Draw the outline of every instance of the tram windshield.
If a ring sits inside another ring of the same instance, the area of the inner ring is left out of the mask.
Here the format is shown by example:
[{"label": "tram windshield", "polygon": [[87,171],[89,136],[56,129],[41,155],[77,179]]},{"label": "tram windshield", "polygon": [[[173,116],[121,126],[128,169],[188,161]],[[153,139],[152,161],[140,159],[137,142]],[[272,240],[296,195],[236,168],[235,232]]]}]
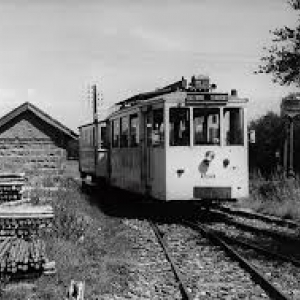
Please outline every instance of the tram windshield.
[{"label": "tram windshield", "polygon": [[170,108],[170,146],[186,146],[190,145],[190,115],[189,108]]},{"label": "tram windshield", "polygon": [[[188,146],[192,144],[195,146],[202,145],[222,145],[227,146],[244,145],[244,114],[242,108],[225,108],[221,110],[220,107],[196,107],[192,108],[182,107],[171,107],[169,111],[169,140],[170,146]],[[221,141],[221,136],[223,135],[224,142]],[[221,129],[223,134],[221,135]]]},{"label": "tram windshield", "polygon": [[239,108],[225,108],[224,111],[224,123],[225,141],[225,145],[243,145],[244,143],[244,120],[243,109]]},{"label": "tram windshield", "polygon": [[220,108],[193,108],[193,119],[194,141],[194,145],[220,145]]}]

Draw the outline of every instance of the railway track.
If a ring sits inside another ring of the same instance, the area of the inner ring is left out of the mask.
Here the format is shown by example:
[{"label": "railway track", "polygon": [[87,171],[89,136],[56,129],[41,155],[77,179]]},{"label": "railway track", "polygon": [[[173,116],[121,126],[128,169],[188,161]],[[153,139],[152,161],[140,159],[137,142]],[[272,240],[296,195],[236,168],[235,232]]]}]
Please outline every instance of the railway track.
[{"label": "railway track", "polygon": [[[202,230],[207,230],[209,234],[215,236],[223,241],[228,245],[236,252],[243,257],[261,274],[265,281],[270,283],[274,287],[276,288],[279,294],[274,293],[270,294],[275,299],[283,299],[282,296],[286,297],[286,299],[300,299],[300,277],[299,273],[300,269],[300,261],[272,250],[261,247],[254,243],[246,242],[236,237],[232,237],[211,228],[214,226],[205,226],[207,229],[203,229],[203,225],[195,224],[197,223],[187,222],[187,224],[195,228],[202,228]],[[267,282],[267,289],[269,288]]]},{"label": "railway track", "polygon": [[282,292],[261,272],[224,240],[223,236],[219,236],[206,226],[186,221],[177,234],[175,229],[183,225],[176,225],[171,231],[169,225],[159,225],[151,222],[151,226],[157,237],[163,249],[173,271],[182,295],[182,299],[201,299],[202,297],[212,299],[226,299],[226,297],[232,297],[229,299],[258,299],[267,298],[267,294],[272,299],[292,299]]},{"label": "railway track", "polygon": [[269,219],[267,216],[264,220],[259,214],[257,220],[254,214],[247,215],[243,213],[244,216],[236,215],[236,213],[226,212],[216,209],[210,210],[214,215],[218,216],[228,224],[231,224],[244,230],[256,233],[264,234],[284,241],[296,243],[300,245],[300,226],[296,226],[296,223],[293,223],[293,228],[290,227],[290,223],[284,223],[284,220],[274,219],[277,221],[272,221],[273,218]]},{"label": "railway track", "polygon": [[273,223],[278,225],[285,226],[291,228],[299,228],[300,226],[300,222],[298,222],[273,216],[262,214],[248,210],[243,209],[233,208],[224,205],[219,207],[219,211],[220,210],[224,212],[227,212],[233,215],[242,216],[249,218],[259,219],[264,221],[266,222]]},{"label": "railway track", "polygon": [[221,218],[213,218],[216,222],[211,223],[214,228],[227,234],[233,236],[238,236],[246,242],[248,241],[255,242],[260,245],[264,245],[268,249],[277,250],[275,251],[284,254],[282,255],[293,257],[297,260],[300,260],[300,254],[298,250],[300,246],[300,228],[296,227],[292,229],[282,225],[275,225],[270,220],[266,221],[258,220],[254,219],[254,214],[250,218],[232,215],[230,213],[226,213],[216,210],[212,210],[213,216],[217,216]]},{"label": "railway track", "polygon": [[240,209],[236,209],[230,208],[226,206],[221,206],[216,209],[212,211],[237,220],[242,220],[248,224],[253,226],[258,223],[264,226],[266,230],[270,230],[277,231],[278,227],[280,232],[284,232],[288,235],[295,236],[300,238],[300,223],[290,220],[288,220],[272,216],[268,216],[263,214],[256,213],[251,211]]}]

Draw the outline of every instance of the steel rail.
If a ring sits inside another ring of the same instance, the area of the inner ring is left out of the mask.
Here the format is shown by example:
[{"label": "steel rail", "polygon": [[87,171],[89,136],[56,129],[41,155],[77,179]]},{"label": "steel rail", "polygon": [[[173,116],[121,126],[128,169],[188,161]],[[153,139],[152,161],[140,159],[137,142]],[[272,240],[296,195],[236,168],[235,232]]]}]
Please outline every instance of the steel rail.
[{"label": "steel rail", "polygon": [[169,253],[168,248],[157,225],[151,221],[149,221],[150,224],[156,236],[164,251],[165,255],[171,266],[173,272],[179,284],[179,286],[182,296],[184,300],[192,300],[193,298],[188,290],[186,286],[185,281],[182,275],[177,267],[173,258]]},{"label": "steel rail", "polygon": [[294,243],[300,244],[300,238],[290,235],[286,233],[277,232],[273,230],[263,228],[259,228],[255,226],[243,223],[240,222],[233,219],[233,217],[223,212],[214,212],[221,215],[222,215],[226,218],[226,222],[233,225],[245,230],[252,232],[264,234],[284,240],[291,242],[296,242]]},{"label": "steel rail", "polygon": [[284,219],[279,218],[274,216],[261,214],[256,212],[251,212],[246,210],[230,208],[225,206],[221,206],[216,209],[213,210],[219,210],[226,213],[232,214],[238,216],[247,217],[253,219],[257,219],[270,223],[274,223],[278,225],[285,226],[291,228],[300,228],[300,223],[295,221]]},{"label": "steel rail", "polygon": [[219,233],[221,234],[223,239],[229,241],[229,242],[237,244],[241,246],[249,248],[268,256],[272,256],[276,258],[280,259],[284,261],[290,262],[295,265],[295,266],[300,267],[300,260],[295,259],[291,257],[278,253],[274,251],[269,250],[253,244],[247,243],[249,242],[242,241],[236,238],[228,236],[225,235],[227,234]]},{"label": "steel rail", "polygon": [[207,228],[203,225],[192,223],[193,222],[183,220],[182,223],[192,228],[194,228],[202,233],[210,239],[214,241],[224,249],[228,254],[230,256],[235,260],[239,262],[242,267],[249,273],[252,275],[254,281],[262,287],[265,291],[272,299],[279,300],[292,300],[290,298],[277,288],[270,282],[268,280],[262,273],[236,251],[224,241],[214,232],[210,229]]}]

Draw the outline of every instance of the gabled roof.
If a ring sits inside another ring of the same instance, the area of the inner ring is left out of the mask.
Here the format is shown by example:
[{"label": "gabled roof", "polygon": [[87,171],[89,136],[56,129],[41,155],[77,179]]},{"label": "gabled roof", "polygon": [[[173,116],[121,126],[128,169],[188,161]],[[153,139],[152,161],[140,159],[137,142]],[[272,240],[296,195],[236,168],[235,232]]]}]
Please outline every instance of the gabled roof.
[{"label": "gabled roof", "polygon": [[27,111],[29,111],[45,122],[54,127],[68,136],[73,139],[78,139],[78,134],[77,134],[56,120],[51,117],[47,114],[32,104],[28,102],[26,102],[21,105],[2,117],[1,119],[0,117],[0,128],[21,114]]}]

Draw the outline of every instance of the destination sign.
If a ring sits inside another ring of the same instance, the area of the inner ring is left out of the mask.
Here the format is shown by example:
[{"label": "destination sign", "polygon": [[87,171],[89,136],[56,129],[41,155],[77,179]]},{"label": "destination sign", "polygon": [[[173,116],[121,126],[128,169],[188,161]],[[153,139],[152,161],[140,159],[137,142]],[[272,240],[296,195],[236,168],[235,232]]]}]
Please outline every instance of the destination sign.
[{"label": "destination sign", "polygon": [[192,94],[187,94],[186,99],[187,102],[193,102],[210,101],[222,101],[220,102],[228,101],[228,94],[202,94],[190,93]]},{"label": "destination sign", "polygon": [[282,100],[281,107],[281,111],[283,115],[286,115],[290,117],[294,117],[298,115],[300,115],[300,97],[298,94],[297,96],[289,97],[286,98]]}]

